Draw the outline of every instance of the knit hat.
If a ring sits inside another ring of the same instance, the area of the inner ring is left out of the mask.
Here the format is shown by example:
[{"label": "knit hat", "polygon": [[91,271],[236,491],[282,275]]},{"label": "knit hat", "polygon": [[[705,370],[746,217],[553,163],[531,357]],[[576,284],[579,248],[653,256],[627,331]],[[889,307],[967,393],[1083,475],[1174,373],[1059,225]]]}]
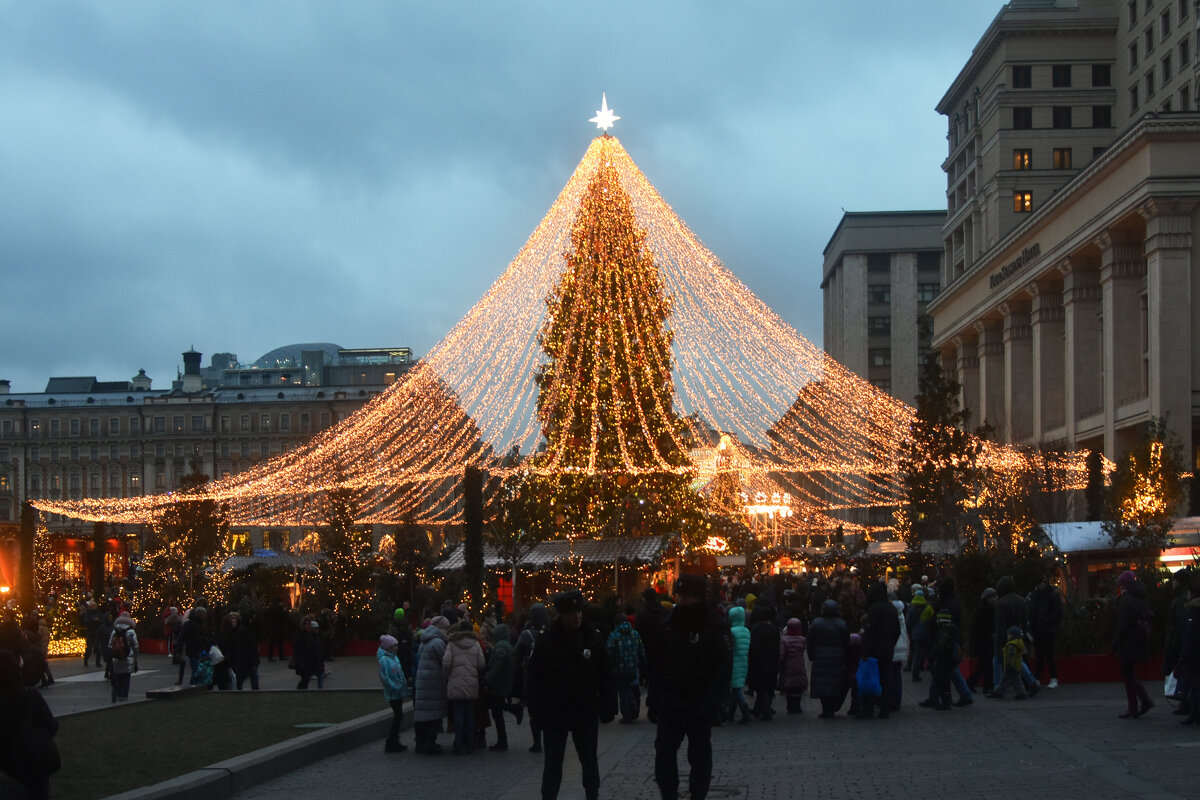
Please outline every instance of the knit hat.
[{"label": "knit hat", "polygon": [[587,603],[580,590],[576,589],[571,589],[561,593],[555,597],[554,602],[556,610],[560,613],[569,613],[579,611],[583,611],[586,607]]},{"label": "knit hat", "polygon": [[982,592],[981,596],[981,600],[985,601],[997,594],[996,590],[992,587],[988,587]]},{"label": "knit hat", "polygon": [[386,650],[394,650],[398,645],[398,641],[395,637],[385,634],[380,637],[380,647]]},{"label": "knit hat", "polygon": [[1120,574],[1117,580],[1117,585],[1123,589],[1127,589],[1137,580],[1134,572],[1130,570],[1126,570]]},{"label": "knit hat", "polygon": [[449,621],[445,616],[439,615],[432,618],[431,623],[430,621],[431,626],[436,627],[444,631],[450,627]]},{"label": "knit hat", "polygon": [[849,637],[851,644],[861,644],[861,635],[857,633],[852,633]]},{"label": "knit hat", "polygon": [[786,622],[786,629],[789,634],[796,635],[800,634],[802,631],[802,624],[800,619],[792,617]]},{"label": "knit hat", "polygon": [[676,592],[681,596],[689,596],[703,599],[707,590],[707,582],[704,577],[694,574],[682,574],[676,584]]},{"label": "knit hat", "polygon": [[919,597],[924,598],[924,591],[919,588],[915,588],[912,592],[912,597],[914,598]]},{"label": "knit hat", "polygon": [[394,613],[394,620],[399,621],[403,620],[405,616],[404,610],[402,607],[396,609]]},{"label": "knit hat", "polygon": [[320,626],[319,627],[319,623],[315,620],[311,620],[309,624],[313,630],[318,630]]},{"label": "knit hat", "polygon": [[1018,638],[1022,636],[1022,629],[1018,626],[1014,625],[1009,627],[1006,633],[1009,638]]}]

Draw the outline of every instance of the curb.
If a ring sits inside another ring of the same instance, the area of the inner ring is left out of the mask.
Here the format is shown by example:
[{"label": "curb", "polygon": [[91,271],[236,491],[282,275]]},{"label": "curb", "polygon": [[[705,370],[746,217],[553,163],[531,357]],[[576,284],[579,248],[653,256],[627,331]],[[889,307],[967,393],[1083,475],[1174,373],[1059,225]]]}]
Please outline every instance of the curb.
[{"label": "curb", "polygon": [[[373,741],[383,741],[393,718],[392,709],[385,709],[353,720],[337,724],[205,767],[159,783],[109,796],[102,800],[157,800],[164,798],[187,800],[216,800],[220,798],[232,798],[235,793],[277,777],[314,761],[337,754]],[[405,705],[406,727],[411,724],[412,704]]]}]

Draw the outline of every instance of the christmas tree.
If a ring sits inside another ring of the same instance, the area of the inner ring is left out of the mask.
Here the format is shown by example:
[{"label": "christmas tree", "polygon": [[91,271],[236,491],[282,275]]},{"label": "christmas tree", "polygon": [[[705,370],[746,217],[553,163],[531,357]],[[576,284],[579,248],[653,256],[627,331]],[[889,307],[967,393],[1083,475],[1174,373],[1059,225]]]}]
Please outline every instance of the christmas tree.
[{"label": "christmas tree", "polygon": [[546,444],[537,467],[547,473],[525,487],[548,504],[545,518],[553,522],[557,535],[634,535],[674,531],[695,515],[701,501],[689,488],[686,426],[675,408],[669,318],[672,310],[643,230],[636,222],[633,203],[611,161],[602,160],[583,194],[572,230],[566,270],[547,301],[548,315],[539,340],[547,359],[537,373],[537,412]]}]

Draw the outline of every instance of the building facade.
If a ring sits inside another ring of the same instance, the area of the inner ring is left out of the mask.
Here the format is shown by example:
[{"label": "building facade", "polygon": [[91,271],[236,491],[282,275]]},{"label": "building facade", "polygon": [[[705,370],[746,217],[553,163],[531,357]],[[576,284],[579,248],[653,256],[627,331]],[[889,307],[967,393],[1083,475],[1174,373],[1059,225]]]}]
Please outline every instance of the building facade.
[{"label": "building facade", "polygon": [[1141,439],[1150,419],[1164,419],[1197,464],[1197,421],[1200,399],[1200,278],[1196,231],[1200,219],[1200,114],[1195,113],[1197,12],[1192,0],[1015,0],[1002,9],[937,107],[948,118],[947,197],[949,215],[944,230],[943,290],[930,305],[936,346],[947,369],[961,381],[963,405],[1008,443],[1098,450],[1114,460]]},{"label": "building facade", "polygon": [[893,212],[846,212],[824,250],[822,284],[824,311],[824,348],[835,360],[879,388],[910,404],[918,391],[919,362],[930,346],[933,329],[926,305],[941,291],[942,230],[946,220],[945,211],[901,211]]},{"label": "building facade", "polygon": [[[34,499],[126,498],[175,490],[193,468],[215,479],[234,474],[299,445],[347,417],[383,391],[413,364],[408,348],[348,351],[332,346],[335,356],[308,345],[293,345],[269,367],[241,367],[230,353],[214,356],[214,367],[201,368],[201,354],[192,350],[183,354],[184,371],[170,390],[155,389],[143,371],[130,381],[102,382],[92,378],[50,378],[44,393],[10,393],[8,381],[0,382],[0,524],[18,522],[22,502]],[[42,515],[62,554],[64,574],[72,579],[90,563],[84,554],[91,546],[91,526],[55,515]],[[290,530],[238,531],[235,536],[251,547],[288,547]],[[112,526],[117,540],[137,531],[127,526]]]}]

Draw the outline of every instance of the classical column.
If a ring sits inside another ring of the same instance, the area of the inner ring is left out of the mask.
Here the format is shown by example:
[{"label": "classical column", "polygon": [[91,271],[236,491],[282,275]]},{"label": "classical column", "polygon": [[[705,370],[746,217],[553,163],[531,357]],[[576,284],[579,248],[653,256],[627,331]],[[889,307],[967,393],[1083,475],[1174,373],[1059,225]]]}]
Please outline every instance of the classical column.
[{"label": "classical column", "polygon": [[1006,394],[1004,342],[1002,326],[980,321],[974,324],[978,334],[979,384],[979,414],[978,423],[991,425],[998,433],[1007,430],[1005,418]]},{"label": "classical column", "polygon": [[1039,443],[1047,442],[1049,433],[1063,427],[1065,419],[1065,335],[1063,293],[1053,286],[1035,282],[1028,287],[1033,297],[1030,319],[1032,339],[1033,421],[1033,437]]},{"label": "classical column", "polygon": [[1112,231],[1106,231],[1095,239],[1101,251],[1100,280],[1102,309],[1104,430],[1105,456],[1112,460],[1118,458],[1115,423],[1118,408],[1145,395],[1141,358],[1142,346],[1139,325],[1141,313],[1140,294],[1145,282],[1145,257],[1142,243],[1115,239]]},{"label": "classical column", "polygon": [[1058,268],[1063,275],[1064,343],[1064,395],[1066,434],[1068,446],[1073,448],[1078,446],[1079,421],[1101,413],[1104,409],[1101,394],[1100,290],[1098,269],[1084,258],[1072,256],[1059,263]]},{"label": "classical column", "polygon": [[899,253],[892,256],[891,283],[891,394],[906,403],[913,403],[918,390],[917,274],[917,258],[915,253]]},{"label": "classical column", "polygon": [[972,426],[978,424],[982,415],[979,400],[979,369],[978,348],[975,338],[960,334],[951,340],[954,346],[956,359],[955,370],[960,387],[959,408],[969,411],[968,424]]},{"label": "classical column", "polygon": [[1192,294],[1195,289],[1192,282],[1193,258],[1193,213],[1196,207],[1195,200],[1150,200],[1139,210],[1146,220],[1145,255],[1146,259],[1148,384],[1147,388],[1151,416],[1166,419],[1169,427],[1182,442],[1186,465],[1194,463],[1192,433],[1192,396],[1194,360],[1198,354],[1196,336],[1200,333],[1193,317]]},{"label": "classical column", "polygon": [[1032,435],[1033,427],[1034,383],[1032,365],[1033,360],[1030,315],[1026,302],[1008,301],[1001,304],[1000,309],[1004,316],[1002,324],[1002,335],[1004,362],[1004,418],[1003,441],[1011,443],[1022,443]]},{"label": "classical column", "polygon": [[869,375],[867,329],[867,258],[865,254],[848,254],[843,257],[841,269],[841,311],[840,316],[841,348],[840,359],[843,365],[865,379]]}]

